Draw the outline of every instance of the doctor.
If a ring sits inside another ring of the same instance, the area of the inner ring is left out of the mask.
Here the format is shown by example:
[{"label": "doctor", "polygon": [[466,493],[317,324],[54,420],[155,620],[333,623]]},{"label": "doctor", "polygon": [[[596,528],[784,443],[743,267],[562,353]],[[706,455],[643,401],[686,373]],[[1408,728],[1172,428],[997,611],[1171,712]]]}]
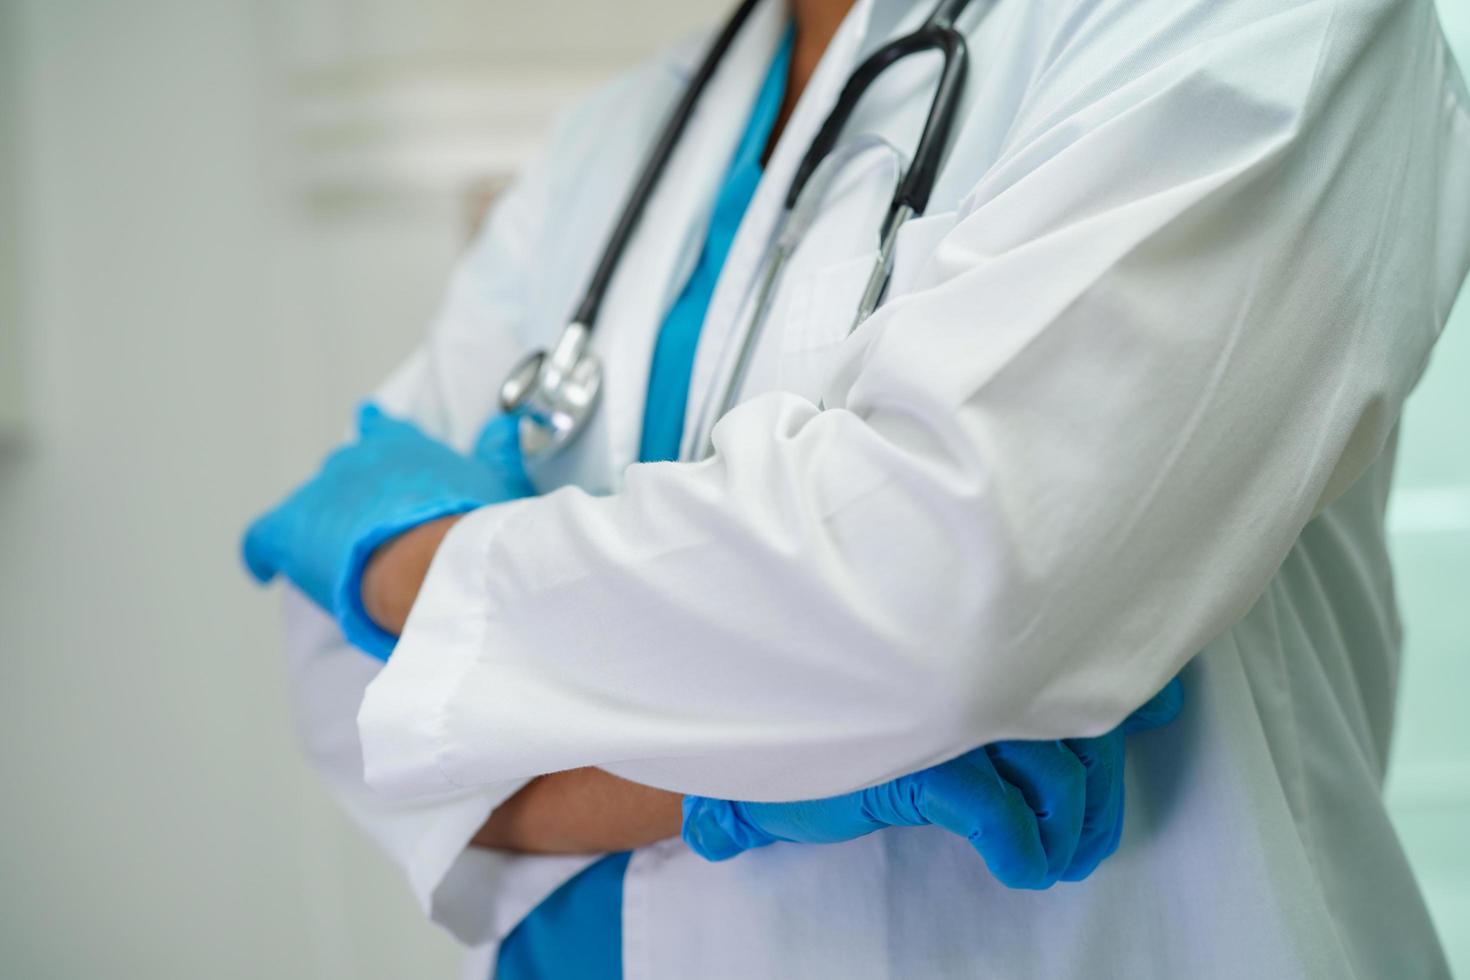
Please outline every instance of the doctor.
[{"label": "doctor", "polygon": [[[1040,3],[975,4],[961,23],[972,54],[961,116],[926,214],[901,227],[886,303],[849,335],[890,188],[927,107],[935,66],[918,60],[895,68],[850,121],[852,153],[782,279],[733,408],[717,424],[708,461],[637,464],[651,376],[669,319],[718,224],[722,185],[788,25],[783,4],[762,4],[717,72],[611,285],[595,341],[607,369],[601,408],[567,452],[534,473],[538,498],[448,475],[453,465],[372,412],[362,441],[274,512],[252,542],[257,573],[281,571],[336,612],[336,622],[293,599],[290,628],[309,744],[362,820],[402,861],[433,914],[485,952],[588,859],[514,857],[464,846],[521,799],[528,779],[586,768],[714,801],[808,799],[885,783],[999,743],[1113,732],[1191,659],[1184,719],[1137,741],[1128,773],[1129,818],[1119,853],[1082,884],[1041,892],[1012,891],[977,867],[961,836],[898,826],[826,847],[774,845],[711,864],[677,840],[638,848],[621,879],[620,959],[626,976],[1326,976],[1444,976],[1443,957],[1381,802],[1399,641],[1381,525],[1397,419],[1470,262],[1470,102],[1426,1]],[[608,87],[565,120],[546,157],[501,204],[461,269],[430,341],[377,396],[382,409],[467,452],[493,413],[494,384],[517,357],[558,334],[634,173],[698,54],[681,50]],[[858,0],[828,41],[801,2],[779,131],[723,261],[699,329],[686,406],[703,407],[722,386],[785,184],[846,77],[863,54],[927,16],[922,4]],[[399,637],[381,674],[343,642],[341,628],[367,649]],[[737,847],[764,842],[761,807],[731,825]]]}]

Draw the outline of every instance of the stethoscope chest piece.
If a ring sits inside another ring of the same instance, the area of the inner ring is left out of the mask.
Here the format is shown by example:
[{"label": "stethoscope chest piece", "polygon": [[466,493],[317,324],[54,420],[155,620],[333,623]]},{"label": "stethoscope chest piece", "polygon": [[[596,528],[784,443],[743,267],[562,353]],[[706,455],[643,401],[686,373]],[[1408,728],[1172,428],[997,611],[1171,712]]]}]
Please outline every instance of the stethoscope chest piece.
[{"label": "stethoscope chest piece", "polygon": [[590,330],[580,323],[572,323],[564,331],[551,351],[535,351],[522,358],[511,371],[500,390],[500,400],[503,411],[520,416],[519,430],[522,452],[531,457],[561,449],[578,435],[592,415],[600,394],[603,371],[600,360],[589,348]]}]

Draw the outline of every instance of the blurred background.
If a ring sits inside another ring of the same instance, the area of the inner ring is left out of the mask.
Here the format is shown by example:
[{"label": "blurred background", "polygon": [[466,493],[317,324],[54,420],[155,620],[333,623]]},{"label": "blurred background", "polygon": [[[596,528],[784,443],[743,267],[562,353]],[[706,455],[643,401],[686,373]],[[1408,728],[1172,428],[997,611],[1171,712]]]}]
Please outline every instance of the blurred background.
[{"label": "blurred background", "polygon": [[[423,921],[393,870],[336,811],[296,750],[284,689],[274,596],[250,587],[235,558],[241,525],[341,435],[352,407],[413,345],[431,316],[451,262],[486,202],[537,145],[552,112],[604,77],[720,13],[726,0],[0,0],[0,801],[0,977],[449,977],[457,966],[453,944]],[[1408,411],[1391,520],[1408,638],[1389,793],[1393,811],[1459,975],[1470,976],[1470,738],[1462,705],[1470,684],[1470,396],[1470,298],[1464,298]],[[1461,63],[1470,63],[1470,1],[1440,0]]]}]

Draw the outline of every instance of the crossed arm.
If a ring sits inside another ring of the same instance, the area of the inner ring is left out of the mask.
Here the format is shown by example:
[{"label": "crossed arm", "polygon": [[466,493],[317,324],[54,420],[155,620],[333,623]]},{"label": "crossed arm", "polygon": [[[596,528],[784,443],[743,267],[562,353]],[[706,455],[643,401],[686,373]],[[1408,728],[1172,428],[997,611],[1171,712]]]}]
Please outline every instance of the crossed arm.
[{"label": "crossed arm", "polygon": [[[1179,708],[1178,683],[1172,682],[1110,732],[1076,740],[994,741],[932,766],[858,791],[788,802],[744,802],[657,792],[576,764],[545,766],[554,773],[527,785],[478,830],[480,845],[533,853],[598,853],[632,848],[670,836],[680,828],[693,851],[710,860],[723,860],[772,842],[829,843],[854,839],[887,827],[938,826],[971,842],[998,880],[1013,888],[1046,888],[1060,880],[1081,880],[1117,846],[1121,827],[1123,736],[1169,723]],[[455,519],[449,516],[398,532],[405,508],[446,501],[514,499],[528,495],[529,486],[490,474],[481,458],[466,457],[370,405],[359,414],[359,440],[329,455],[320,473],[252,524],[245,537],[244,556],[250,572],[263,582],[284,571],[315,603],[338,612],[338,623],[353,644],[384,658],[412,622],[420,591]],[[367,482],[384,495],[364,502],[357,490]],[[357,594],[343,597],[334,583],[344,583]],[[406,472],[416,474],[406,485],[393,483]],[[367,551],[366,569],[356,564]]]},{"label": "crossed arm", "polygon": [[[552,854],[610,853],[640,847],[679,834],[681,819],[681,795],[633,783],[595,768],[582,768],[537,777],[496,809],[471,842],[476,846],[523,853]],[[363,607],[377,624],[395,634],[401,633],[437,548],[459,517],[452,516],[426,523],[382,545],[367,565],[362,580]]]},{"label": "crossed arm", "polygon": [[471,842],[476,846],[523,853],[552,854],[593,854],[628,850],[678,835],[681,822],[681,798],[678,794],[633,783],[594,768],[584,768],[538,777],[496,809]]}]

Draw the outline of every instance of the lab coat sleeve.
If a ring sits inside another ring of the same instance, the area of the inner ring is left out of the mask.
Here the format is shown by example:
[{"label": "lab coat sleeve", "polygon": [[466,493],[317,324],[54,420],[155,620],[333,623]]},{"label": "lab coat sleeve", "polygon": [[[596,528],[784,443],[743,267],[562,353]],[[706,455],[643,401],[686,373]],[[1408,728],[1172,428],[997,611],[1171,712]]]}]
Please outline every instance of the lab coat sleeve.
[{"label": "lab coat sleeve", "polygon": [[444,541],[393,660],[370,687],[359,720],[371,783],[408,797],[589,764],[673,790],[737,799],[810,798],[879,782],[997,739],[1077,736],[1109,730],[1251,607],[1307,522],[1378,455],[1437,335],[1467,263],[1464,216],[1442,213],[1443,192],[1465,175],[1463,120],[1445,94],[1446,67],[1428,3],[1270,3],[1259,16],[1236,17],[1243,5],[1192,3],[1140,25],[1123,4],[1082,5],[1037,72],[1006,141],[908,292],[885,305],[849,341],[822,410],[789,392],[752,397],[721,420],[710,461],[632,467],[620,493],[597,499],[574,490],[469,515]]},{"label": "lab coat sleeve", "polygon": [[333,797],[350,819],[401,868],[426,914],[466,945],[480,945],[500,937],[555,887],[588,863],[586,858],[550,859],[527,858],[466,846],[496,806],[522,784],[519,780],[407,802],[387,799],[365,785],[355,719],[364,690],[381,665],[344,642],[334,621],[296,590],[288,589],[285,601],[288,670],[298,730],[307,755]]},{"label": "lab coat sleeve", "polygon": [[[295,720],[307,756],[347,815],[402,868],[424,910],[465,944],[476,945],[500,937],[548,893],[587,863],[588,858],[522,858],[467,846],[496,806],[526,782],[517,777],[408,803],[385,798],[365,784],[356,718],[365,689],[382,665],[348,644],[333,620],[290,587],[285,598],[287,663]],[[516,336],[525,308],[526,264],[537,249],[547,194],[542,170],[532,166],[526,177],[502,196],[480,234],[455,269],[443,303],[425,342],[372,396],[388,413],[410,419],[434,436],[467,451],[492,411],[495,383],[521,348]]]}]

